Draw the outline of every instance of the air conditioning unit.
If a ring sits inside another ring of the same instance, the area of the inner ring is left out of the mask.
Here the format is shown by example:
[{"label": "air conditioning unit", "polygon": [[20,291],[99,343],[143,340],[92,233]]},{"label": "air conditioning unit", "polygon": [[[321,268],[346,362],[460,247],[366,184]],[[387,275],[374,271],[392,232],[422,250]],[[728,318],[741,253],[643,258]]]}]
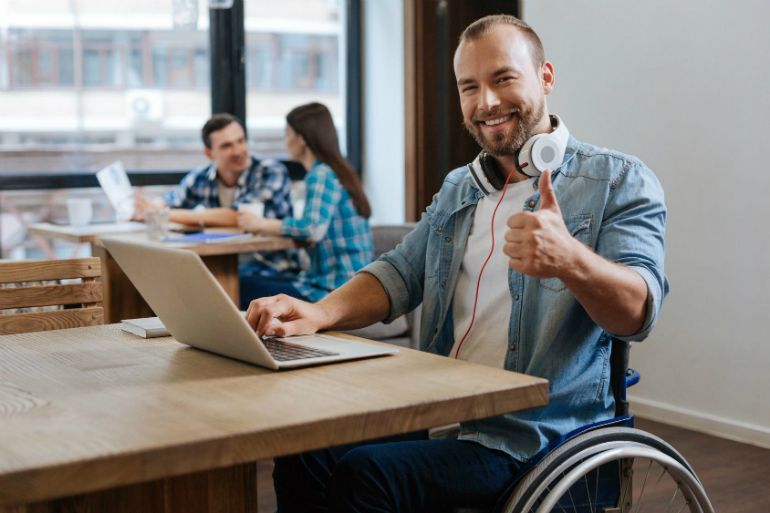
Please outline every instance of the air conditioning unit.
[{"label": "air conditioning unit", "polygon": [[163,116],[163,96],[161,91],[153,90],[130,90],[126,92],[125,100],[126,102],[126,114],[129,120],[135,123],[156,122],[160,121]]}]

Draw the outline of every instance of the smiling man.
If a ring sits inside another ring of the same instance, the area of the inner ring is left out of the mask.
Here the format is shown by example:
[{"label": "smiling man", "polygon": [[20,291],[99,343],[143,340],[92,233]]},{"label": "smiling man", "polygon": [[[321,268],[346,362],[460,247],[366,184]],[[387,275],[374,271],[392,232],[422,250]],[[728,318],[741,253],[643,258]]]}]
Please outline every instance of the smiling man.
[{"label": "smiling man", "polygon": [[653,173],[637,158],[577,141],[560,118],[549,113],[546,97],[555,86],[555,67],[544,58],[542,44],[532,28],[514,17],[499,14],[476,21],[464,30],[453,60],[465,126],[483,150],[472,163],[450,172],[417,226],[399,246],[359,272],[350,281],[314,305],[281,295],[252,301],[246,318],[259,333],[289,335],[329,329],[349,329],[394,319],[422,304],[420,350],[543,377],[550,381],[550,402],[546,407],[462,424],[457,430],[434,431],[276,459],[274,476],[279,512],[444,512],[461,507],[489,510],[526,461],[553,440],[585,424],[613,417],[614,407],[609,378],[611,337],[641,341],[651,332],[668,287],[663,271],[666,210],[661,187]]},{"label": "smiling man", "polygon": [[[237,227],[238,205],[258,202],[264,205],[264,218],[281,219],[292,216],[291,183],[287,169],[280,161],[269,159],[260,159],[250,154],[243,124],[237,117],[226,113],[220,113],[212,116],[204,125],[201,131],[201,137],[204,144],[204,154],[210,162],[188,173],[177,187],[162,198],[149,199],[141,194],[136,195],[136,218],[143,221],[147,212],[169,207],[169,221],[200,228],[213,227]],[[300,266],[297,252],[292,250],[252,254],[248,261],[242,261],[239,274],[274,276],[280,274],[298,272]]]},{"label": "smiling man", "polygon": [[270,159],[258,159],[250,154],[244,128],[239,118],[226,113],[220,113],[213,116],[205,123],[201,131],[201,137],[204,144],[204,154],[210,162],[188,173],[177,187],[166,195],[163,202],[151,201],[140,195],[137,199],[137,216],[141,219],[146,211],[170,206],[169,219],[174,222],[201,227],[237,227],[237,208],[239,204],[258,202],[265,204],[264,217],[280,219],[292,215],[290,196],[291,185],[287,169],[278,161]]}]

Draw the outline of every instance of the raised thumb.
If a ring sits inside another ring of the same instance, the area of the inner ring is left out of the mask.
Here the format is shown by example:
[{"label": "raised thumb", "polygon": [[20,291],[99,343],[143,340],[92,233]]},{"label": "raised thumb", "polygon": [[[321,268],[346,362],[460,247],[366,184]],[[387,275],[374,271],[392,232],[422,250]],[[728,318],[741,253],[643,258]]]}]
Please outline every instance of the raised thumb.
[{"label": "raised thumb", "polygon": [[544,170],[539,179],[539,189],[541,197],[540,209],[547,209],[560,211],[559,205],[557,199],[552,183],[550,170]]}]

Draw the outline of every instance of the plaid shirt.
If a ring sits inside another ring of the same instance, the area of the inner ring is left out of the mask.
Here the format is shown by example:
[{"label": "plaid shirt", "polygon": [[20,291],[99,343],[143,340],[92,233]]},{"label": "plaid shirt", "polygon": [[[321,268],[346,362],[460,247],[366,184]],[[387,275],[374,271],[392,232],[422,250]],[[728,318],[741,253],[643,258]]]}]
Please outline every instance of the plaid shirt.
[{"label": "plaid shirt", "polygon": [[293,284],[305,297],[313,301],[319,300],[351,278],[355,272],[370,262],[373,256],[373,243],[372,234],[367,220],[359,215],[346,189],[342,186],[333,170],[325,164],[317,160],[305,177],[307,189],[304,212],[301,219],[284,218],[281,233],[285,236],[304,241],[312,241],[316,244],[307,249],[310,259],[309,268],[298,275]]},{"label": "plaid shirt", "polygon": [[[235,195],[231,208],[237,210],[239,204],[251,203],[258,201],[264,203],[264,217],[277,219],[290,218],[293,214],[290,196],[291,184],[287,169],[280,161],[269,159],[258,159],[251,155],[251,163],[248,169],[240,175],[235,186]],[[177,187],[165,196],[166,203],[172,208],[192,209],[197,207],[220,208],[218,189],[217,168],[214,163],[209,163],[188,173]],[[263,274],[273,275],[284,272],[298,272],[300,268],[298,253],[294,250],[254,253],[252,263],[256,261],[263,265],[255,264]]]}]

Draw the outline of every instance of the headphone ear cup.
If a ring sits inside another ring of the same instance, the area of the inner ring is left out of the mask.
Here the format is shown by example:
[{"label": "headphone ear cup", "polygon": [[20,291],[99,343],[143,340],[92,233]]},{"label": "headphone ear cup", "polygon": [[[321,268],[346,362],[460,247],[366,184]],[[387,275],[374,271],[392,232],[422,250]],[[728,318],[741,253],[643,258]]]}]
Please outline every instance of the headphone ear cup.
[{"label": "headphone ear cup", "polygon": [[537,142],[547,135],[543,134],[536,134],[526,141],[522,146],[517,156],[517,169],[523,174],[529,177],[538,177],[542,171],[542,169],[536,165],[532,158]]},{"label": "headphone ear cup", "polygon": [[555,138],[551,137],[542,137],[535,140],[531,150],[530,158],[532,163],[537,170],[541,172],[546,169],[553,170],[559,167],[563,158],[564,150],[560,148]]},{"label": "headphone ear cup", "polygon": [[497,190],[502,190],[505,183],[505,176],[498,163],[492,156],[485,152],[480,155],[479,161],[483,172],[490,184]]}]

